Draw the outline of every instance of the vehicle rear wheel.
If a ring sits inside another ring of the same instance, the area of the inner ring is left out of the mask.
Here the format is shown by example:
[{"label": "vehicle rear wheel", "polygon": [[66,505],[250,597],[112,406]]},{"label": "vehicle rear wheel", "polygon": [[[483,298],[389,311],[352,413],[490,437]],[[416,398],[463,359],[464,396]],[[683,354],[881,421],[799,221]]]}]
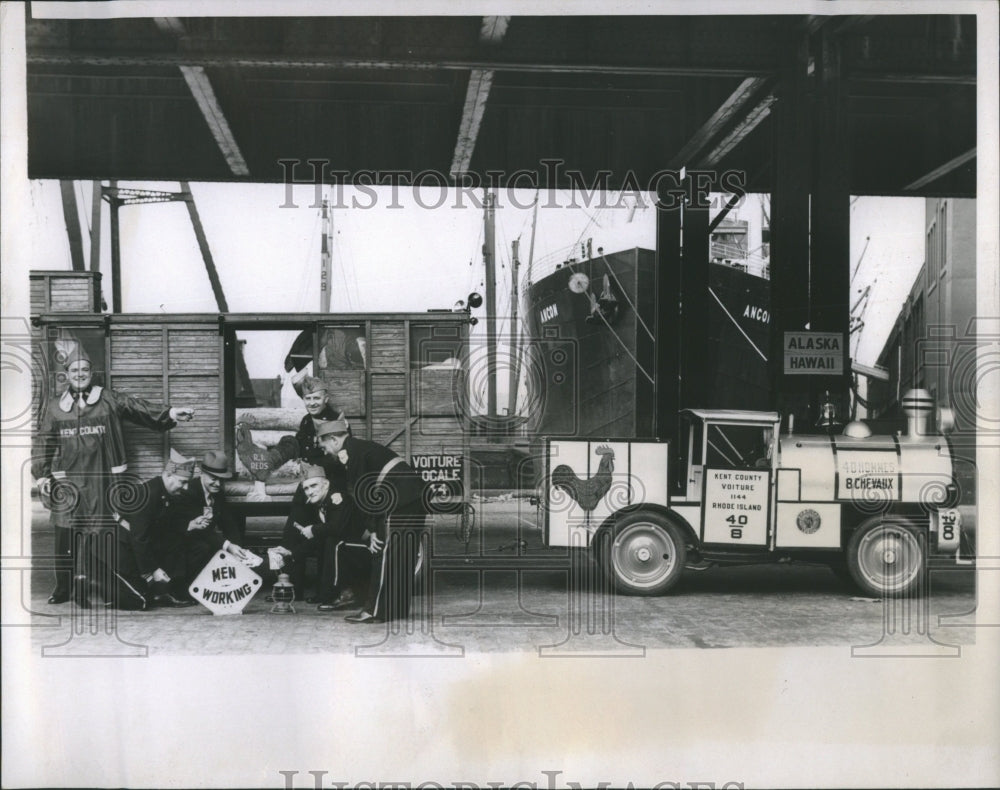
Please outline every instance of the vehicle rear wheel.
[{"label": "vehicle rear wheel", "polygon": [[862,525],[854,532],[848,545],[847,559],[848,567],[855,582],[866,592],[878,596],[900,596],[909,592],[919,585],[926,571],[927,560],[925,546],[926,541],[905,522],[873,520]]},{"label": "vehicle rear wheel", "polygon": [[686,560],[685,538],[682,530],[661,514],[639,511],[620,518],[613,527],[612,539],[601,557],[603,567],[611,576],[618,590],[629,595],[656,595],[665,592],[677,582],[683,570]]}]

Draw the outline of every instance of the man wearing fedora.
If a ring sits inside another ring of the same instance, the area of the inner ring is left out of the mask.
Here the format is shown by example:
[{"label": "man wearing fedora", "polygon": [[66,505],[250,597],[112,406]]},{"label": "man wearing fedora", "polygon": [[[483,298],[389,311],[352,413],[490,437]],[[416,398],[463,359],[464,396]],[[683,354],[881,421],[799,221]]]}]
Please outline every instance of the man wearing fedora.
[{"label": "man wearing fedora", "polygon": [[228,455],[222,451],[213,450],[205,453],[199,466],[200,474],[194,477],[179,498],[177,514],[183,528],[185,540],[189,545],[187,552],[191,557],[191,563],[203,567],[217,550],[225,550],[242,560],[247,555],[242,547],[245,538],[230,510],[225,495],[225,481],[234,476]]},{"label": "man wearing fedora", "polygon": [[140,605],[124,576],[132,553],[124,548],[129,542],[118,524],[119,510],[135,499],[142,483],[128,476],[123,421],[162,432],[194,417],[191,408],[162,406],[94,384],[91,360],[79,342],[63,361],[68,387],[58,398],[49,398],[39,422],[38,443],[41,448],[31,466],[42,500],[51,512],[51,520],[55,529],[56,587],[47,602],[57,604],[70,600],[70,569],[73,575],[72,596],[79,607],[88,607],[90,582],[98,582],[109,604],[135,608]]},{"label": "man wearing fedora", "polygon": [[418,473],[392,450],[378,443],[349,435],[346,421],[334,420],[317,426],[317,434],[322,450],[344,466],[348,492],[368,540],[372,564],[367,594],[362,611],[345,619],[352,623],[381,623],[389,620],[405,618],[409,612],[420,545],[426,530],[427,500],[424,483]]}]

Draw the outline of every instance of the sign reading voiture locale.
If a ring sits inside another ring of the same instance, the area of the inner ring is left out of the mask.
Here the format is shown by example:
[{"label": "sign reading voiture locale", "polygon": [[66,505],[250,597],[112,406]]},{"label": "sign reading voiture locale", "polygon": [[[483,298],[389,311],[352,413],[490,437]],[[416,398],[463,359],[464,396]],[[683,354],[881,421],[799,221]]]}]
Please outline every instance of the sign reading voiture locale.
[{"label": "sign reading voiture locale", "polygon": [[807,375],[811,374],[830,375],[842,375],[844,368],[844,355],[845,347],[843,333],[807,332],[784,332],[784,374],[789,375]]}]

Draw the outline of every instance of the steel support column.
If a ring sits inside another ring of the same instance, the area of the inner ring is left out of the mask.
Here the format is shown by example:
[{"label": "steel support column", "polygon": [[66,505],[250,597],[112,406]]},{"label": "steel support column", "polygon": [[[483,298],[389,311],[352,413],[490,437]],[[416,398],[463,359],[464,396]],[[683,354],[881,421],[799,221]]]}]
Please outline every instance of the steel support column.
[{"label": "steel support column", "polygon": [[[115,195],[109,198],[110,214],[110,232],[112,279],[112,313],[122,313],[122,292],[119,219],[121,202]],[[113,190],[117,187],[117,180],[111,180],[108,187]]]},{"label": "steel support column", "polygon": [[770,231],[771,239],[771,334],[769,362],[773,407],[785,414],[795,414],[798,424],[809,416],[809,396],[808,377],[783,375],[783,339],[786,331],[803,331],[809,323],[809,269],[810,235],[809,231],[810,141],[810,109],[807,89],[809,49],[808,35],[803,33],[790,53],[789,61],[782,71],[777,88],[777,99],[773,108],[774,126],[772,163],[774,168]]},{"label": "steel support column", "polygon": [[678,426],[680,350],[679,340],[681,323],[680,318],[681,278],[681,212],[679,208],[668,208],[676,199],[676,195],[671,195],[665,192],[657,196],[662,207],[657,208],[656,223],[656,280],[655,361],[655,396],[656,409],[654,430],[658,438],[676,442]]},{"label": "steel support column", "polygon": [[681,266],[679,331],[680,381],[679,408],[703,408],[708,401],[711,360],[706,353],[704,340],[708,316],[712,313],[709,301],[709,208],[685,206],[682,212]]},{"label": "steel support column", "polygon": [[847,354],[850,317],[850,205],[849,182],[850,166],[847,127],[847,92],[841,70],[840,39],[824,27],[815,38],[814,56],[816,76],[815,149],[814,184],[811,208],[812,243],[811,268],[811,321],[813,331],[840,333],[844,347],[844,373],[840,376],[810,376],[814,390],[811,394],[812,403],[824,397],[824,390],[828,390],[841,418],[849,414],[850,364]]}]

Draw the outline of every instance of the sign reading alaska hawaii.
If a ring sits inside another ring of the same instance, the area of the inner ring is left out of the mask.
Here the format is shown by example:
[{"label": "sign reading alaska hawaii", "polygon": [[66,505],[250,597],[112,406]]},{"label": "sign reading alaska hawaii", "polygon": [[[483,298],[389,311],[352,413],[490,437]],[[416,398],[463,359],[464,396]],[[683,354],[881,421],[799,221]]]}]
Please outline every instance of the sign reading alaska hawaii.
[{"label": "sign reading alaska hawaii", "polygon": [[844,372],[844,339],[842,333],[806,332],[785,332],[784,337],[784,374],[789,375],[806,375],[810,374],[839,375]]}]

